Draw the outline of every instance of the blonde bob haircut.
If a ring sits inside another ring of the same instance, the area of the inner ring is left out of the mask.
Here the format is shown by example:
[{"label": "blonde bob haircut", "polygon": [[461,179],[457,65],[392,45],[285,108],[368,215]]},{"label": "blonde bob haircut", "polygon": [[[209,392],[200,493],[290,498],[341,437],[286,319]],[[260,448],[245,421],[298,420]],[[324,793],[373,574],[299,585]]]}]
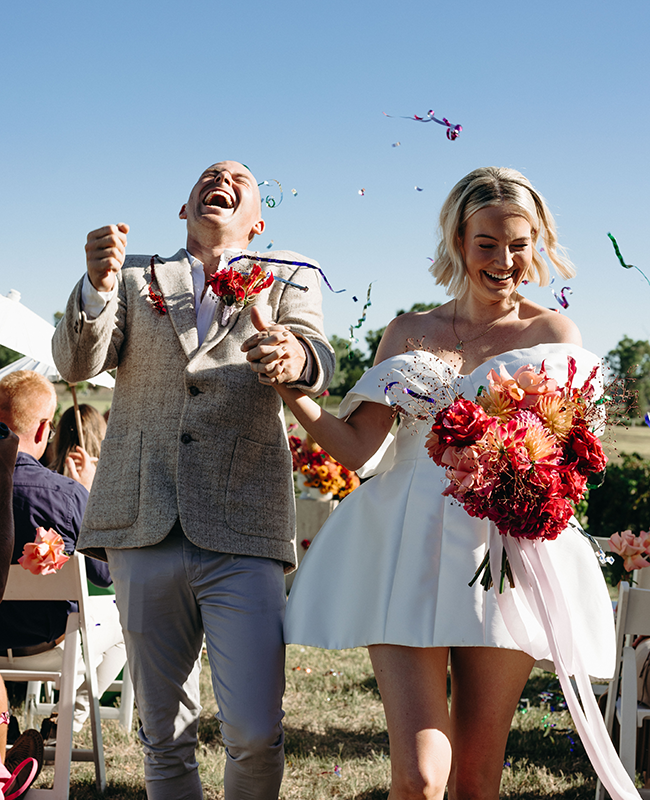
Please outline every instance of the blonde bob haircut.
[{"label": "blonde bob haircut", "polygon": [[440,212],[440,241],[437,248],[435,261],[429,268],[437,283],[444,286],[448,295],[460,298],[468,289],[466,270],[460,247],[468,219],[482,208],[506,204],[516,207],[531,225],[533,255],[531,265],[521,280],[536,282],[541,286],[549,285],[550,273],[545,260],[538,251],[537,243],[541,237],[547,256],[561,277],[568,278],[575,276],[575,269],[557,240],[555,221],[544,199],[533,187],[526,177],[514,169],[493,167],[475,169],[458,182],[445,201]]}]

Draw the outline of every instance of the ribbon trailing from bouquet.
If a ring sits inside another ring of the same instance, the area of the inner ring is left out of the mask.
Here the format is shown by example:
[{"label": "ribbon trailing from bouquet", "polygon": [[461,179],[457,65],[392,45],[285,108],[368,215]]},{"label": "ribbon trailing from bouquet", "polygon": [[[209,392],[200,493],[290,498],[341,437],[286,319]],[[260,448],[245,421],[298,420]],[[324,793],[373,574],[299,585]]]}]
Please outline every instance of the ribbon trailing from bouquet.
[{"label": "ribbon trailing from bouquet", "polygon": [[[504,548],[514,575],[516,590],[506,586],[503,592],[495,591],[495,596],[506,627],[517,645],[537,660],[551,656],[571,715],[586,752],[599,778],[613,800],[638,800],[640,796],[619,758],[609,736],[592,690],[588,673],[579,650],[573,646],[571,615],[561,582],[547,553],[545,541],[502,536],[491,522],[489,528],[490,563],[494,575],[498,574]],[[524,620],[530,614],[537,623],[535,635],[530,635],[530,619]],[[573,673],[578,689],[578,698],[570,679]]]}]

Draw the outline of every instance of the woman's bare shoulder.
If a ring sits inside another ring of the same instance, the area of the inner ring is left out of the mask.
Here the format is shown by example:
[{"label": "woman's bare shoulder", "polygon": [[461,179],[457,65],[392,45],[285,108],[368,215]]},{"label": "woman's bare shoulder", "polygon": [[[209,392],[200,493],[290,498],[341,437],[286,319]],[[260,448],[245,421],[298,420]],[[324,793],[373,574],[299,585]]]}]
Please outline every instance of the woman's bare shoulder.
[{"label": "woman's bare shoulder", "polygon": [[521,303],[520,310],[520,318],[529,320],[531,333],[533,330],[538,343],[567,343],[582,346],[582,339],[578,328],[574,322],[566,316],[558,311],[545,308],[525,298]]},{"label": "woman's bare shoulder", "polygon": [[425,338],[428,343],[435,342],[438,337],[437,333],[445,325],[450,312],[451,302],[433,309],[422,312],[407,312],[394,318],[386,328],[375,357],[375,364],[411,349],[417,349]]}]

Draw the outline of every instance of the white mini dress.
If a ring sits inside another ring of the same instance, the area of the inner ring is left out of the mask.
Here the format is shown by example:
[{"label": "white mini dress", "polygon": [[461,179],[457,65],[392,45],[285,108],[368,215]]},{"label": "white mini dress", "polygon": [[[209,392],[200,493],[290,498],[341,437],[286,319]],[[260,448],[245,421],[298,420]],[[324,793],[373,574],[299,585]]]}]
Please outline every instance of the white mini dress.
[{"label": "white mini dress", "polygon": [[[553,660],[544,629],[518,584],[498,599],[493,588],[486,593],[478,580],[471,589],[468,584],[490,547],[501,547],[502,538],[489,521],[470,517],[456,501],[441,495],[448,483],[444,470],[433,463],[424,446],[431,424],[432,404],[402,391],[406,387],[417,395],[436,396],[440,408],[455,399],[449,387],[473,400],[481,385],[486,386],[489,371],[504,365],[511,375],[522,365],[545,366],[548,374],[562,384],[567,381],[568,356],[575,358],[577,370],[573,385],[580,387],[600,359],[574,344],[544,344],[531,348],[509,351],[487,361],[468,375],[461,375],[436,356],[425,351],[412,351],[386,360],[367,372],[343,401],[338,416],[346,417],[363,402],[398,403],[402,410],[398,432],[386,458],[391,465],[345,498],[318,533],[304,558],[290,592],[285,625],[286,642],[336,649],[384,643],[417,647],[490,647],[525,650],[539,660]],[[573,528],[567,528],[556,540],[535,542],[551,572],[556,573],[550,591],[560,593],[571,620],[564,620],[565,639],[580,652],[583,665],[591,676],[606,679],[613,674],[615,648],[612,606],[598,560],[589,541]]]}]

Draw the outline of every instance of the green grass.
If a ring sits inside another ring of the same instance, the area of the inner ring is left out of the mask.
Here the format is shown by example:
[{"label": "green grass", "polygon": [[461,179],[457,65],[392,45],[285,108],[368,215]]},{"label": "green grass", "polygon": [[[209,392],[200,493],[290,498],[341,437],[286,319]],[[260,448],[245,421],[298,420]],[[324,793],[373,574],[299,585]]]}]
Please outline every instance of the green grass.
[{"label": "green grass", "polygon": [[[389,746],[382,704],[366,650],[331,651],[290,645],[287,654],[287,687],[285,699],[286,765],[281,797],[285,800],[325,800],[332,797],[353,800],[381,800],[388,795],[390,780]],[[556,677],[535,669],[521,697],[526,699],[515,714],[508,742],[501,791],[501,798],[582,800],[594,796],[595,775],[566,710],[553,710],[548,700],[540,697],[540,693],[559,689]],[[142,757],[136,732],[125,734],[115,722],[103,722],[108,787],[104,797],[113,800],[145,800]],[[201,675],[203,708],[200,720],[198,758],[205,800],[223,800],[224,754],[216,720],[209,671],[206,661]],[[93,766],[84,762],[73,765],[71,797],[75,800],[95,800],[101,796],[95,791]],[[36,785],[44,787],[51,785],[54,767],[46,766]],[[89,745],[85,730],[75,741]]]}]

